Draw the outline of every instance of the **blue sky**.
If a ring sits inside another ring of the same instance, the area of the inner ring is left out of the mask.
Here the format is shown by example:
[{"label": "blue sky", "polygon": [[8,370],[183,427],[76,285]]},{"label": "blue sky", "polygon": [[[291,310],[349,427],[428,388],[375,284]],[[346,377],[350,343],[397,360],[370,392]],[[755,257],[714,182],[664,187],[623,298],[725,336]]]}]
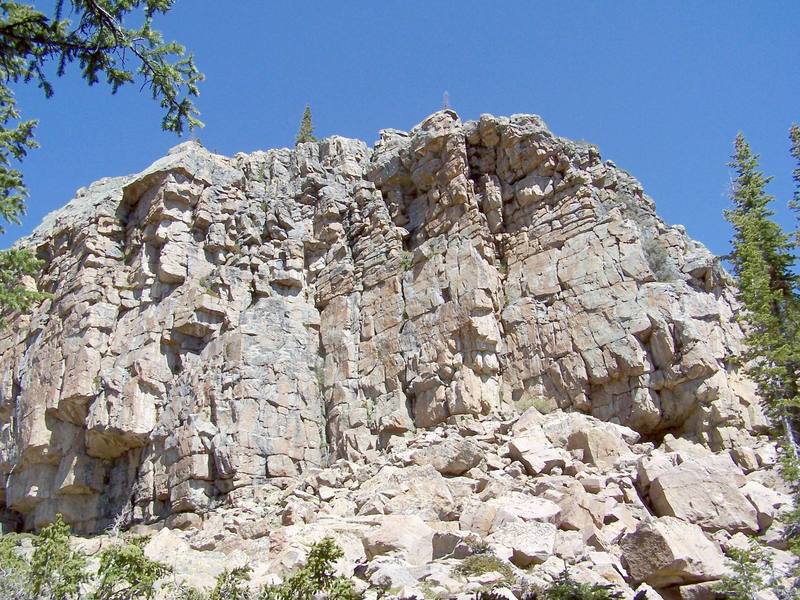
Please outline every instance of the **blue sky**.
[{"label": "blue sky", "polygon": [[[198,102],[206,127],[197,134],[207,148],[224,154],[291,145],[306,101],[312,105],[317,136],[339,134],[374,142],[381,128],[408,129],[441,106],[444,91],[448,91],[451,105],[465,121],[486,112],[495,114],[534,113],[541,115],[556,134],[597,143],[603,155],[638,177],[668,223],[683,223],[691,234],[719,254],[727,252],[730,231],[722,218],[730,177],[726,164],[735,134],[741,129],[762,158],[762,169],[776,177],[771,187],[782,224],[794,226],[785,204],[793,189],[787,133],[791,122],[800,120],[800,2],[646,2],[420,1],[408,0],[305,2],[178,0],[172,12],[156,21],[156,27],[194,52],[198,66],[206,75]],[[26,117],[41,119],[37,137],[43,147],[32,152],[22,165],[31,194],[23,227],[10,227],[0,243],[5,246],[37,225],[44,214],[66,203],[78,188],[98,178],[139,171],[182,140],[160,131],[161,109],[134,85],[112,97],[102,85],[90,89],[74,74],[56,81],[56,96],[46,101],[37,89],[17,87],[18,101]]]}]

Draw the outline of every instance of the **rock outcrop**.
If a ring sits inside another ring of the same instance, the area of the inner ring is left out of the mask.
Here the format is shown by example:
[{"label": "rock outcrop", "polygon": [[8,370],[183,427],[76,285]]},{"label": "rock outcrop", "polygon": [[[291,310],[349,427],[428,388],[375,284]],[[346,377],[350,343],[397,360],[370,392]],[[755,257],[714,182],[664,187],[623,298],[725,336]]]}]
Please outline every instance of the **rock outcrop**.
[{"label": "rock outcrop", "polygon": [[[286,149],[222,157],[188,141],[138,175],[101,180],[84,189],[21,243],[35,250],[45,265],[41,277],[27,283],[52,295],[30,315],[13,316],[0,335],[0,467],[6,523],[31,530],[62,514],[79,532],[97,532],[116,520],[139,525],[206,523],[220,506],[274,506],[272,517],[291,527],[314,518],[322,501],[334,515],[346,516],[367,560],[396,549],[414,566],[465,547],[467,534],[483,537],[519,566],[543,563],[561,546],[562,561],[577,558],[577,545],[593,543],[597,568],[655,585],[700,583],[720,574],[710,557],[685,557],[711,540],[680,548],[658,541],[672,530],[713,533],[765,532],[786,498],[749,474],[772,468],[775,449],[758,436],[767,425],[751,384],[732,361],[742,350],[734,289],[715,258],[680,227],[663,224],[638,181],[600,156],[596,147],[555,137],[537,116],[490,117],[463,124],[451,110],[434,114],[410,132],[383,130],[374,148],[339,136]],[[660,554],[634,559],[630,577],[610,547],[623,537],[653,540]],[[330,464],[373,465],[403,456],[343,490],[342,470],[318,470]],[[409,450],[409,442],[443,425],[461,431],[438,446]],[[489,493],[492,472],[527,484]],[[700,504],[685,501],[698,480],[710,491]],[[314,477],[314,503],[297,491]],[[420,520],[403,527],[388,516],[397,514]],[[266,527],[250,524],[246,538]],[[622,464],[626,477],[608,477]]]}]

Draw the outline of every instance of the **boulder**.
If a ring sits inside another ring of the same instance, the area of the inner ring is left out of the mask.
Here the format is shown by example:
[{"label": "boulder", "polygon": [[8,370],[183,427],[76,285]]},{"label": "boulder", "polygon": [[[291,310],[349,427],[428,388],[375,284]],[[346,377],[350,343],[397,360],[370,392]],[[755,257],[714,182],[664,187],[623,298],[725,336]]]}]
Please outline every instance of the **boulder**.
[{"label": "boulder", "polygon": [[486,503],[478,499],[472,499],[463,505],[459,519],[459,525],[462,530],[473,532],[482,535],[488,535],[492,530],[497,513],[497,505]]},{"label": "boulder", "polygon": [[378,526],[364,533],[362,540],[366,554],[369,559],[382,555],[392,553],[402,558],[412,565],[423,565],[432,560],[434,530],[418,517],[414,515],[386,515],[378,518]]},{"label": "boulder", "polygon": [[414,453],[412,458],[415,463],[421,465],[432,465],[440,474],[453,476],[462,475],[480,463],[483,456],[481,449],[474,443],[463,438],[457,437],[429,447]]},{"label": "boulder", "polygon": [[407,562],[401,559],[394,557],[380,557],[371,561],[365,573],[371,585],[379,589],[399,589],[405,586],[413,586],[417,584],[417,580],[411,571],[411,565]]},{"label": "boulder", "polygon": [[509,441],[509,456],[523,464],[528,475],[534,476],[548,473],[555,467],[563,468],[569,459],[564,452],[551,446],[549,442],[540,429],[530,429],[523,435],[516,437]]},{"label": "boulder", "polygon": [[606,512],[605,503],[588,493],[577,479],[565,476],[552,476],[538,479],[533,489],[535,494],[558,505],[561,511],[557,521],[559,529],[582,531],[595,527],[600,528],[603,524]]},{"label": "boulder", "polygon": [[560,521],[561,509],[558,504],[550,500],[521,492],[510,492],[495,498],[489,499],[486,504],[496,509],[492,525],[492,531],[496,530],[506,522],[528,522],[533,521],[554,523],[556,524]]},{"label": "boulder", "polygon": [[657,589],[672,586],[703,582],[718,579],[726,573],[725,558],[718,546],[707,538],[700,527],[673,517],[666,516],[640,523],[635,531],[625,535],[620,542],[623,558],[629,575],[636,583],[644,582]]},{"label": "boulder", "polygon": [[524,523],[506,523],[488,537],[488,541],[507,547],[512,550],[511,561],[516,565],[523,568],[532,564],[541,563],[554,554],[557,528],[551,523],[546,523],[533,521]]},{"label": "boulder", "polygon": [[659,516],[672,516],[696,524],[709,531],[723,529],[732,533],[739,531],[753,533],[759,530],[758,515],[755,508],[733,483],[735,479],[729,474],[695,461],[687,461],[657,476],[649,487],[649,496],[655,512]]},{"label": "boulder", "polygon": [[388,465],[382,468],[360,486],[356,502],[361,507],[369,502],[374,502],[379,494],[387,498],[382,502],[386,514],[414,514],[425,520],[457,520],[457,507],[451,491],[444,478],[431,464],[418,466],[400,467]]},{"label": "boulder", "polygon": [[642,495],[648,495],[651,483],[660,475],[666,473],[672,470],[676,464],[675,457],[657,450],[649,455],[641,457],[637,462],[637,486]]},{"label": "boulder", "polygon": [[790,496],[771,489],[756,481],[748,481],[740,490],[753,506],[756,510],[759,530],[764,531],[769,528],[777,516],[783,508],[787,508],[792,505],[792,500]]},{"label": "boulder", "polygon": [[582,452],[582,461],[603,468],[611,468],[620,457],[631,452],[622,437],[605,428],[593,427],[576,431],[569,436],[567,448],[571,450],[578,450]]}]

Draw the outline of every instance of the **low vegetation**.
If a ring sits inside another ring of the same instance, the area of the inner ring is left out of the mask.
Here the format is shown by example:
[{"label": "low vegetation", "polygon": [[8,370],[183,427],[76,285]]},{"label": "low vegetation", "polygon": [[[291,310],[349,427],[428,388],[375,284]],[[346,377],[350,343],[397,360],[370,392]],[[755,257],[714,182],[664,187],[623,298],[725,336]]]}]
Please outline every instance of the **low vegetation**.
[{"label": "low vegetation", "polygon": [[466,558],[453,570],[457,574],[466,577],[471,577],[483,575],[492,572],[496,572],[504,576],[504,583],[513,583],[515,578],[513,570],[510,564],[492,554],[486,553],[479,553]]},{"label": "low vegetation", "polygon": [[70,529],[59,514],[55,522],[43,528],[39,535],[32,536],[33,551],[29,559],[25,557],[20,546],[25,536],[10,534],[0,538],[0,596],[5,599],[22,600],[70,600],[75,599],[108,600],[151,599],[156,595],[156,581],[172,572],[168,566],[146,557],[143,550],[148,540],[144,537],[122,538],[102,551],[99,557],[99,566],[95,572],[90,571],[87,556],[69,546]]},{"label": "low vegetation", "polygon": [[642,242],[642,249],[649,267],[658,282],[673,282],[679,279],[679,274],[666,248],[659,243],[655,237],[645,238]]},{"label": "low vegetation", "polygon": [[790,590],[785,584],[787,579],[776,571],[771,556],[755,539],[751,539],[748,548],[731,548],[726,551],[731,574],[724,577],[713,587],[720,598],[727,600],[752,600],[759,597],[759,593],[768,590],[778,599],[785,600],[796,597],[800,590],[796,587]]},{"label": "low vegetation", "polygon": [[[149,559],[143,552],[149,538],[145,536],[119,537],[100,553],[97,570],[90,568],[88,558],[83,552],[71,548],[69,543],[70,529],[59,514],[55,521],[33,536],[10,534],[0,537],[0,599],[13,600],[151,600],[162,587],[171,600],[310,600],[317,598],[331,600],[360,600],[361,596],[348,578],[336,575],[333,566],[344,554],[339,546],[329,537],[311,546],[306,563],[279,585],[264,586],[255,594],[250,588],[250,567],[241,567],[221,572],[211,590],[198,590],[187,585],[165,582],[172,570],[168,565]],[[21,543],[27,536],[33,539],[33,552],[28,559]]]},{"label": "low vegetation", "polygon": [[358,600],[362,597],[355,589],[351,580],[341,576],[336,576],[334,572],[334,563],[344,556],[342,549],[329,536],[311,547],[306,564],[284,581],[281,585],[273,586],[266,586],[259,595],[258,600],[311,600],[322,595],[330,600]]},{"label": "low vegetation", "polygon": [[409,271],[413,265],[413,253],[408,251],[403,251],[400,257],[399,268],[401,272]]},{"label": "low vegetation", "polygon": [[[571,574],[565,568],[551,585],[545,588],[529,591],[523,594],[522,600],[620,600],[624,597],[621,592],[614,590],[613,586],[584,583],[579,582],[572,578]],[[483,591],[476,594],[476,600],[505,600],[506,596],[490,591]]]}]

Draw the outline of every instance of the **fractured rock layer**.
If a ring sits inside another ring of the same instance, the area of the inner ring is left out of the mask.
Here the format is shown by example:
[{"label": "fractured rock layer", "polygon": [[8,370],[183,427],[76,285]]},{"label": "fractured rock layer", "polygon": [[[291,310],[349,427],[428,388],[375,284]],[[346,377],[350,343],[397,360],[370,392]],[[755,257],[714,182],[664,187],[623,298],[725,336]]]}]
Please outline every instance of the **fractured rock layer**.
[{"label": "fractured rock layer", "polygon": [[[33,285],[53,295],[30,316],[18,316],[0,335],[0,459],[5,507],[28,528],[40,526],[60,511],[79,531],[96,531],[121,514],[127,521],[150,522],[179,513],[203,513],[217,503],[262,496],[334,457],[366,462],[414,431],[467,416],[510,416],[530,407],[581,411],[657,440],[669,432],[712,447],[748,454],[750,434],[766,425],[750,384],[728,360],[742,350],[733,289],[712,255],[678,228],[663,224],[637,180],[600,157],[595,147],[555,137],[537,116],[489,117],[463,124],[451,110],[434,114],[409,133],[385,130],[373,149],[358,141],[335,137],[297,147],[222,158],[191,142],[179,146],[140,174],[93,183],[22,242],[46,262],[42,276]],[[684,509],[669,493],[694,475],[662,477],[649,492],[666,513],[705,526],[717,513]],[[617,459],[612,434],[574,435],[568,445],[596,466]],[[535,431],[512,448],[525,468],[540,472],[557,466],[562,456],[536,454]],[[448,448],[454,475],[475,465],[474,448]],[[751,511],[729,516],[736,530],[753,531],[765,517]]]}]

